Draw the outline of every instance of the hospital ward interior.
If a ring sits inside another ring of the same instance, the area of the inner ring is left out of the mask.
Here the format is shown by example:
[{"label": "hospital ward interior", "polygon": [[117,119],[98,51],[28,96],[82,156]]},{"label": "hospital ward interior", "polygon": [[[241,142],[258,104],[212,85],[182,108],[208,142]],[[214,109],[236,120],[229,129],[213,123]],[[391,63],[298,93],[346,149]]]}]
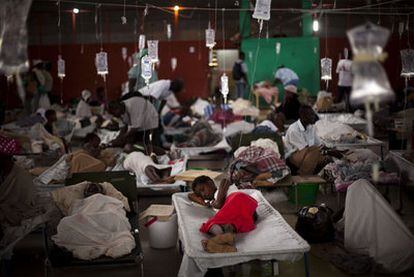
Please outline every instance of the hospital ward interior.
[{"label": "hospital ward interior", "polygon": [[414,48],[414,0],[0,0],[0,277],[114,276],[119,277],[257,277],[276,276],[285,277],[414,276]]}]

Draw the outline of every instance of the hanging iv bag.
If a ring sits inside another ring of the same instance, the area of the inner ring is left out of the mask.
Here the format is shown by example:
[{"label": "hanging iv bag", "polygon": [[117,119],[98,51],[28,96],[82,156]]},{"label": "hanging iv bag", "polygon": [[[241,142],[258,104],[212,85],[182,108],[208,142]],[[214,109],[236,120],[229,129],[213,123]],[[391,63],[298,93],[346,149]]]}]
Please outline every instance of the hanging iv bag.
[{"label": "hanging iv bag", "polygon": [[148,86],[150,80],[152,76],[152,62],[151,58],[147,55],[145,55],[141,60],[141,76],[146,82]]},{"label": "hanging iv bag", "polygon": [[206,38],[206,47],[211,48],[212,48],[216,45],[215,38],[215,30],[209,27],[209,28],[205,30]]},{"label": "hanging iv bag", "polygon": [[378,103],[384,101],[389,101],[394,98],[394,94],[389,83],[387,75],[379,61],[384,60],[385,54],[383,51],[389,37],[391,31],[372,23],[368,23],[352,29],[347,32],[354,56],[352,68],[353,78],[353,85],[350,100],[352,104],[373,103]]},{"label": "hanging iv bag", "polygon": [[326,81],[328,80],[332,80],[332,59],[328,58],[325,58],[321,59],[321,79]]},{"label": "hanging iv bag", "polygon": [[104,75],[108,74],[108,66],[107,53],[102,51],[96,54],[96,62],[97,74],[104,76]]},{"label": "hanging iv bag", "polygon": [[159,61],[158,54],[158,40],[149,40],[147,41],[148,51],[148,55],[151,59],[152,62],[155,63]]},{"label": "hanging iv bag", "polygon": [[1,5],[0,14],[1,21],[0,24],[0,71],[4,72],[7,76],[18,72],[22,72],[27,70],[29,66],[27,51],[27,44],[28,40],[27,35],[26,21],[32,1],[33,0],[4,0]]},{"label": "hanging iv bag", "polygon": [[224,72],[223,75],[221,77],[221,93],[226,101],[227,98],[228,93],[229,95],[228,78],[227,76]]},{"label": "hanging iv bag", "polygon": [[271,4],[271,0],[257,0],[256,3],[253,15],[251,16],[254,18],[260,20],[269,20],[270,18],[270,12]]},{"label": "hanging iv bag", "polygon": [[57,66],[58,77],[62,79],[66,76],[65,73],[65,62],[62,58],[60,54],[58,57]]},{"label": "hanging iv bag", "polygon": [[140,52],[145,48],[145,44],[146,40],[145,35],[141,34],[139,37],[138,45],[139,51]]},{"label": "hanging iv bag", "polygon": [[383,51],[388,40],[391,32],[387,29],[369,22],[365,24],[354,28],[348,31],[347,35],[351,45],[354,58],[358,56],[358,60],[365,60],[380,59],[383,54]]},{"label": "hanging iv bag", "polygon": [[413,76],[414,76],[414,50],[412,49],[403,49],[405,50],[401,50],[401,57],[402,67],[401,76],[405,78],[409,78]]},{"label": "hanging iv bag", "polygon": [[176,69],[177,65],[177,59],[178,58],[175,57],[171,58],[171,67],[173,71]]},{"label": "hanging iv bag", "polygon": [[351,103],[357,105],[362,104],[367,102],[372,103],[386,101],[390,101],[394,99],[394,94],[392,89],[389,83],[387,75],[384,69],[380,63],[376,61],[372,61],[370,62],[354,62],[352,67],[353,79],[352,93],[350,97]]},{"label": "hanging iv bag", "polygon": [[170,39],[171,39],[172,35],[172,29],[171,24],[167,24],[167,38]]}]

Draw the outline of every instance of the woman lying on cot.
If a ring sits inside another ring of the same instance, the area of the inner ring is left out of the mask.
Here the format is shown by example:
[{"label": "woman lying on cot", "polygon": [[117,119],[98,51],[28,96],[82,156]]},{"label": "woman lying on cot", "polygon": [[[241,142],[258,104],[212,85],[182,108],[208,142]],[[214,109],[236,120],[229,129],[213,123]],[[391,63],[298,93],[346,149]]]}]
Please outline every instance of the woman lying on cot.
[{"label": "woman lying on cot", "polygon": [[202,240],[202,245],[205,251],[213,253],[237,252],[235,245],[235,233],[242,233],[251,231],[256,228],[255,223],[257,218],[256,209],[258,205],[258,201],[249,195],[238,190],[236,186],[231,184],[229,180],[225,179],[221,182],[220,187],[217,189],[212,179],[207,176],[199,176],[193,181],[192,186],[193,192],[188,195],[189,199],[204,206],[211,207],[219,210],[216,214],[201,226],[200,231],[214,236],[210,239],[206,240]]}]

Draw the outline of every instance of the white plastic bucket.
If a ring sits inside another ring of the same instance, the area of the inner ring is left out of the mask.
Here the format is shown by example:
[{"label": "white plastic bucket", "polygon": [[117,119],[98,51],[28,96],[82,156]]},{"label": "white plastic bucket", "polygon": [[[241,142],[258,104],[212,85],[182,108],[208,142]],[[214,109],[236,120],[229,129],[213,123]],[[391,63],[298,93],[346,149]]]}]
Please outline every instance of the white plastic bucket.
[{"label": "white plastic bucket", "polygon": [[149,238],[149,243],[152,248],[161,249],[171,248],[176,246],[178,234],[177,215],[173,214],[168,221],[162,221],[156,220],[155,222],[148,226]]}]

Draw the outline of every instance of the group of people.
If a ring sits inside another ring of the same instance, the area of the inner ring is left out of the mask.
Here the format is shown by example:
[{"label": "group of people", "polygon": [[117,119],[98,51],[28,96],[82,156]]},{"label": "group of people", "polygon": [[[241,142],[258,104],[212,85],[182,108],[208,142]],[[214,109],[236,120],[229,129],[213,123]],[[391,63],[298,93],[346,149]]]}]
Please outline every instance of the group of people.
[{"label": "group of people", "polygon": [[24,82],[26,95],[25,96],[25,111],[28,116],[39,108],[43,108],[46,109],[50,107],[52,101],[57,101],[52,93],[54,80],[51,74],[52,64],[48,61],[35,60],[32,69],[25,75]]}]

